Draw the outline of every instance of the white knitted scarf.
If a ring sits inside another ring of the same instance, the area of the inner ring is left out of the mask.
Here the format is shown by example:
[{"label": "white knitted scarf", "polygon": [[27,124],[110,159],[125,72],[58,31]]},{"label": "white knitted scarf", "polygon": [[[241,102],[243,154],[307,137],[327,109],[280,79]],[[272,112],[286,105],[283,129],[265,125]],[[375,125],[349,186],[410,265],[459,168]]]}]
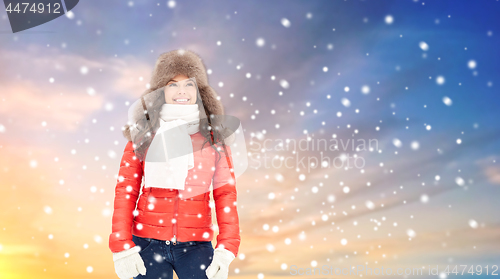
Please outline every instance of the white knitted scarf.
[{"label": "white knitted scarf", "polygon": [[[146,157],[145,164],[145,187],[155,187],[159,188],[184,190],[185,186],[185,180],[188,174],[188,170],[194,168],[194,162],[193,149],[190,135],[197,133],[199,130],[199,108],[197,104],[163,104],[160,113],[160,125],[150,146],[160,146],[147,152],[163,152],[164,160],[160,161],[148,161],[148,157]],[[174,154],[175,158],[168,158],[170,153],[170,157]],[[171,149],[167,148],[169,145]]]}]

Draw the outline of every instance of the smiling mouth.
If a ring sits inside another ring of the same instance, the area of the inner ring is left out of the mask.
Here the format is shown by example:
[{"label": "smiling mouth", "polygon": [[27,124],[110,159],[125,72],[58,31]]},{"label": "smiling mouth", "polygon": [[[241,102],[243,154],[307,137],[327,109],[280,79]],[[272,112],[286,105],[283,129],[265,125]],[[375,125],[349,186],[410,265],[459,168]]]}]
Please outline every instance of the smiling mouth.
[{"label": "smiling mouth", "polygon": [[190,99],[188,98],[176,98],[178,99],[173,99],[175,103],[184,104],[189,103]]}]

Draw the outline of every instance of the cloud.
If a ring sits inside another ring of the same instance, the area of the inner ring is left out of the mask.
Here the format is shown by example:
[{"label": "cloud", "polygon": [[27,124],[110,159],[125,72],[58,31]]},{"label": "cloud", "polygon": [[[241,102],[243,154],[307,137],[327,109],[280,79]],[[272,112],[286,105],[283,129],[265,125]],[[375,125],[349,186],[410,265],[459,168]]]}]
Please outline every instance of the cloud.
[{"label": "cloud", "polygon": [[119,94],[124,94],[137,99],[147,88],[146,86],[150,79],[150,76],[153,70],[154,64],[155,63],[149,64],[132,56],[127,56],[120,59],[114,58],[109,60],[107,64],[107,70],[113,74],[114,78],[111,83],[113,90]]},{"label": "cloud", "polygon": [[[70,87],[62,85],[48,86],[50,85],[38,86],[31,82],[25,81],[21,83],[12,82],[5,84],[0,84],[0,91],[5,92],[0,103],[0,113],[10,118],[14,118],[13,125],[4,124],[8,133],[10,128],[27,130],[48,128],[58,130],[66,130],[70,131],[75,130],[88,114],[101,108],[104,98],[101,96],[92,96],[81,94],[75,94]],[[46,122],[47,126],[43,127],[41,122]]]},{"label": "cloud", "polygon": [[500,185],[500,167],[498,166],[490,166],[485,168],[484,172],[488,178],[488,179],[491,183],[498,184]]},{"label": "cloud", "polygon": [[[96,89],[97,94],[116,95],[129,95],[134,98],[145,90],[155,63],[146,63],[144,59],[133,56],[113,57],[102,57],[94,56],[90,58],[76,54],[69,54],[57,48],[46,50],[41,47],[29,46],[21,50],[0,50],[0,64],[9,66],[9,70],[1,70],[0,75],[0,83],[20,83],[29,80],[39,85],[50,85],[49,78],[54,78],[54,84],[62,84],[72,88],[75,93],[86,93],[88,86]],[[83,67],[87,71],[82,71]]]},{"label": "cloud", "polygon": [[[40,47],[29,46],[22,50],[1,50],[0,55],[0,64],[9,65],[9,69],[1,69],[0,82],[0,114],[7,118],[9,123],[2,123],[6,128],[6,132],[18,128],[8,124],[13,123],[26,129],[51,129],[72,131],[78,128],[80,123],[91,114],[102,109],[107,99],[112,99],[124,95],[133,100],[141,95],[146,88],[153,65],[149,65],[141,60],[131,56],[120,58],[115,57],[103,59],[97,57],[90,59],[80,55],[66,54],[59,49],[45,50]],[[40,124],[45,121],[46,128]]]},{"label": "cloud", "polygon": [[19,245],[13,244],[4,244],[3,243],[2,254],[7,255],[20,255],[31,256],[37,252],[37,247],[36,247],[31,244],[17,244]]},{"label": "cloud", "polygon": [[482,169],[483,173],[488,181],[493,184],[497,184],[500,185],[500,166],[496,165],[494,165],[494,161],[499,160],[494,156],[487,156],[489,157],[482,158],[478,160],[477,160],[476,164],[478,164]]}]

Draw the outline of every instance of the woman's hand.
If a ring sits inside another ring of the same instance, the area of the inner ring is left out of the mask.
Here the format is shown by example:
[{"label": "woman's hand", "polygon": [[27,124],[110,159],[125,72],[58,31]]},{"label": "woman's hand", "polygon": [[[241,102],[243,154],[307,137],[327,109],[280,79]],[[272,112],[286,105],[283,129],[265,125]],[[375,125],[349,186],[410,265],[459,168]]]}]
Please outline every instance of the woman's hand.
[{"label": "woman's hand", "polygon": [[113,253],[113,258],[115,266],[115,271],[120,279],[129,279],[136,276],[140,274],[146,275],[146,269],[142,258],[138,252],[142,249],[138,245],[131,248],[117,253]]},{"label": "woman's hand", "polygon": [[214,250],[214,254],[212,262],[206,270],[206,274],[209,279],[228,279],[229,267],[230,263],[234,260],[235,256],[232,252],[223,248],[219,247]]}]

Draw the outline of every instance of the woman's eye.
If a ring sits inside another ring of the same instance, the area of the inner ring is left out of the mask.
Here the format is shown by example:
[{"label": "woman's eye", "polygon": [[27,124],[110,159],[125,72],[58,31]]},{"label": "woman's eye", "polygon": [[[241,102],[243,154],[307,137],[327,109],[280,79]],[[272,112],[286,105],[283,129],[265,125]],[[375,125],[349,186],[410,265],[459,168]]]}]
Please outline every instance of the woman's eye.
[{"label": "woman's eye", "polygon": [[194,84],[192,83],[190,83],[187,85],[194,86]]},{"label": "woman's eye", "polygon": [[177,84],[176,83],[172,83],[168,85],[169,87],[173,86],[177,86]]}]

